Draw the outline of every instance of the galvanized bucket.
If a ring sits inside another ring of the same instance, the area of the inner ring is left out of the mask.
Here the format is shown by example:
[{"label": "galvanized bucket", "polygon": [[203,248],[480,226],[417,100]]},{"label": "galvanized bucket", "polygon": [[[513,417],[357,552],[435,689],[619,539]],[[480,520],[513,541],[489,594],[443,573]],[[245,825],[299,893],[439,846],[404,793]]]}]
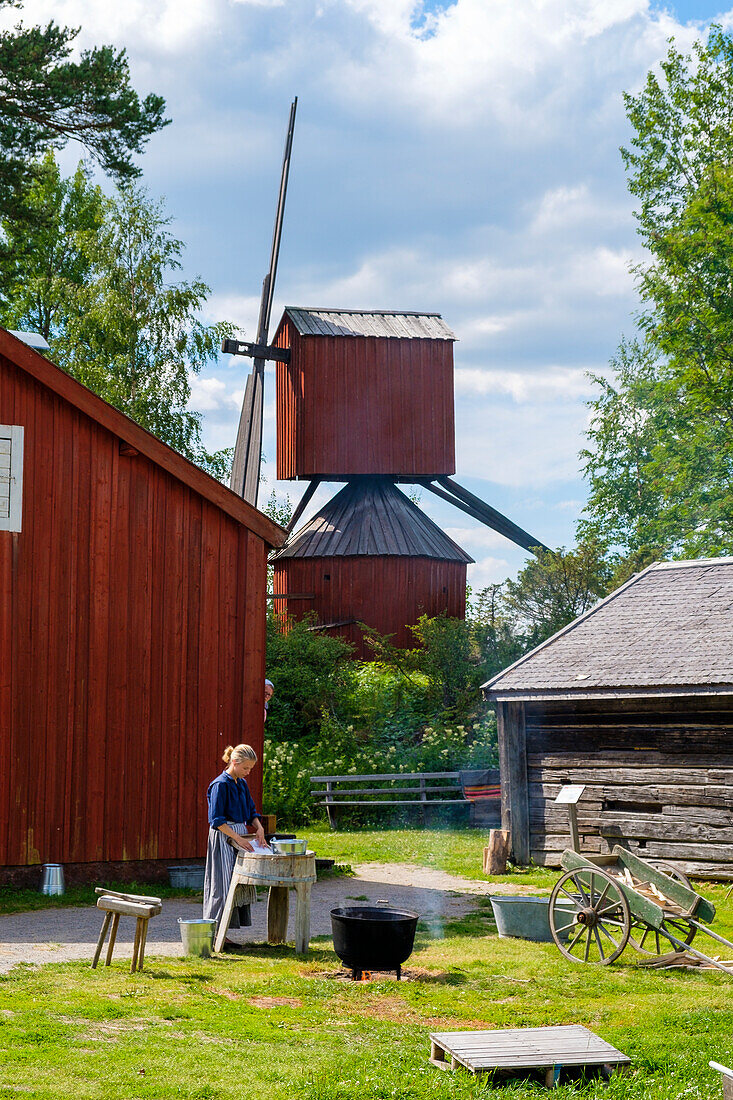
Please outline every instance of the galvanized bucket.
[{"label": "galvanized bucket", "polygon": [[217,921],[210,919],[187,919],[179,918],[178,921],[183,947],[186,954],[199,957],[208,957],[212,954],[213,943],[217,925]]},{"label": "galvanized bucket", "polygon": [[53,863],[43,865],[43,876],[41,890],[42,894],[50,896],[58,896],[65,894],[65,887],[63,867],[61,864]]}]

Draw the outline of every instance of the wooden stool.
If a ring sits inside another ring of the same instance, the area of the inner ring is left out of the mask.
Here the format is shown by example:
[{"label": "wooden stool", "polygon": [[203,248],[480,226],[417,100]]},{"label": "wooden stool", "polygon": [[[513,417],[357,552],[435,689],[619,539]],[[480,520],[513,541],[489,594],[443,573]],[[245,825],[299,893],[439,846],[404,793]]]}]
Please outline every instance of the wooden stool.
[{"label": "wooden stool", "polygon": [[134,944],[130,972],[132,973],[143,968],[146,939],[149,919],[162,911],[162,902],[159,898],[108,891],[99,887],[94,890],[100,896],[97,902],[97,907],[105,912],[105,916],[92,963],[92,968],[96,968],[110,923],[112,924],[106,957],[106,966],[110,966],[117,933],[120,915],[128,915],[137,917]]}]

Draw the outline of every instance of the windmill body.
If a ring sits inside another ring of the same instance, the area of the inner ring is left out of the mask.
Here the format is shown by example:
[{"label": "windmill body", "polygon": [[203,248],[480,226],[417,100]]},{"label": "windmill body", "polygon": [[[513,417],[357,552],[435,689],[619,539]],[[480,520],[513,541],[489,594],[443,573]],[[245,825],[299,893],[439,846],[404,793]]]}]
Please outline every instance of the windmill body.
[{"label": "windmill body", "polygon": [[[438,314],[286,308],[273,343],[282,357],[276,362],[277,478],[311,481],[291,524],[292,536],[273,559],[276,612],[297,618],[314,612],[318,628],[344,636],[355,645],[357,655],[369,657],[359,623],[391,636],[394,644],[404,647],[415,644],[409,628],[422,614],[465,617],[466,568],[472,559],[396,487],[398,482],[415,482],[448,499],[458,507],[524,545],[542,545],[450,479],[455,470],[453,334]],[[344,480],[347,484],[299,530],[297,522],[318,483]]]},{"label": "windmill body", "polygon": [[276,363],[277,395],[277,478],[340,480],[353,476],[380,474],[408,479],[429,478],[455,473],[453,334],[438,314],[425,314],[330,310],[309,310],[287,307],[277,330],[274,345],[290,351],[289,361]]}]

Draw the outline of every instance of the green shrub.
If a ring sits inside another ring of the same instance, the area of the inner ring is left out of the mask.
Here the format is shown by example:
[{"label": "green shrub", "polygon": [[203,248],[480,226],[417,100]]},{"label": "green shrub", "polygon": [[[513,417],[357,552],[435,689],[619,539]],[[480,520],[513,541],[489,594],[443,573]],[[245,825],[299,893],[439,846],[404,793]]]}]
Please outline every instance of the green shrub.
[{"label": "green shrub", "polygon": [[329,774],[383,774],[430,771],[454,771],[473,768],[496,767],[498,758],[495,717],[491,714],[469,727],[459,724],[452,726],[427,726],[408,745],[402,737],[385,736],[371,743],[360,741],[353,726],[343,728],[324,720],[322,740],[311,744],[265,742],[264,756],[264,790],[263,807],[267,812],[277,814],[280,828],[289,828],[325,816],[325,812],[315,805],[311,797],[310,776]]}]

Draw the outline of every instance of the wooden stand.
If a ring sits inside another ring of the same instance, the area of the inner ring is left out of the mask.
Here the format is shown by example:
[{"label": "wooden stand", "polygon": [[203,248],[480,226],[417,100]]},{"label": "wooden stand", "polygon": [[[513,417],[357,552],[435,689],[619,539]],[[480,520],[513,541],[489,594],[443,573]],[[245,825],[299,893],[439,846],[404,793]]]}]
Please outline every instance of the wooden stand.
[{"label": "wooden stand", "polygon": [[286,942],[289,910],[289,891],[292,887],[296,892],[295,935],[295,949],[298,954],[306,954],[310,938],[310,896],[312,885],[316,880],[315,857],[311,851],[302,855],[268,855],[239,850],[215,941],[215,951],[221,951],[225,940],[234,907],[237,887],[241,885],[268,886],[267,933],[268,942],[275,944]]},{"label": "wooden stand", "polygon": [[111,928],[106,957],[105,965],[110,966],[121,914],[137,917],[133,952],[130,971],[142,970],[143,966],[149,919],[162,911],[162,903],[159,898],[128,894],[96,888],[96,893],[101,895],[98,900],[97,907],[105,912],[105,916],[92,963],[92,968],[96,968],[98,963],[106,935],[111,923]]}]

